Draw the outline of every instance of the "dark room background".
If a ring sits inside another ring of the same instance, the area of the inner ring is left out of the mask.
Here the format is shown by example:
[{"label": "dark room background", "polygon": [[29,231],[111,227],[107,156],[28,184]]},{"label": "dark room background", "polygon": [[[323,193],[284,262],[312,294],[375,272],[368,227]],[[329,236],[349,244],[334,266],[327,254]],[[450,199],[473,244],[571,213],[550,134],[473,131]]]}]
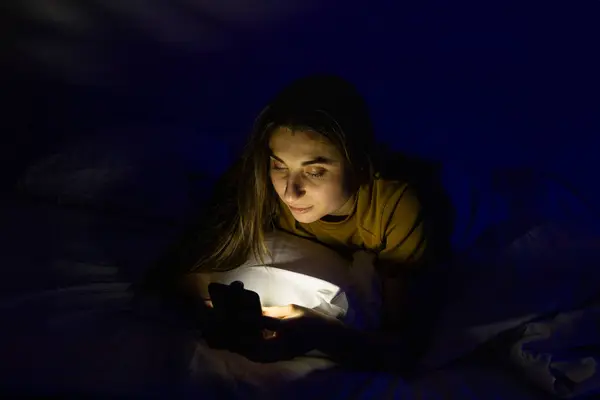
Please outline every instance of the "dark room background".
[{"label": "dark room background", "polygon": [[[437,1],[419,2],[381,1],[361,2],[321,1],[254,2],[246,1],[164,1],[132,2],[110,1],[26,0],[5,4],[4,24],[8,29],[5,54],[2,171],[12,186],[27,166],[72,140],[94,134],[117,137],[142,148],[157,134],[173,135],[196,169],[213,176],[222,171],[242,144],[257,112],[276,91],[295,77],[317,71],[337,72],[353,81],[368,98],[379,139],[402,151],[447,163],[457,163],[476,174],[499,167],[530,166],[564,177],[592,202],[598,199],[597,181],[600,117],[598,110],[599,32],[597,2]],[[167,155],[155,163],[168,165],[171,161]]]},{"label": "dark room background", "polygon": [[[599,242],[595,217],[600,213],[599,166],[600,137],[600,0],[540,1],[516,0],[362,0],[0,0],[0,97],[0,174],[2,193],[0,197],[0,316],[3,320],[0,342],[0,387],[44,390],[44,386],[69,390],[104,391],[112,375],[119,385],[130,379],[136,364],[158,364],[151,330],[134,328],[129,342],[121,334],[121,312],[131,306],[132,284],[142,281],[151,267],[177,273],[169,251],[209,196],[214,182],[238,155],[258,113],[277,92],[295,78],[316,72],[337,73],[353,82],[368,100],[378,140],[401,152],[441,164],[444,185],[453,206],[452,246],[466,260],[449,274],[449,327],[461,333],[482,326],[499,330],[466,350],[446,343],[443,328],[439,348],[462,355],[509,327],[498,328],[497,322],[578,306],[597,296]],[[147,376],[150,389],[162,379],[188,371],[171,360],[176,369]],[[94,321],[104,310],[114,321],[100,327]],[[594,329],[583,344],[598,353]],[[482,380],[488,396],[509,385],[489,385]],[[98,358],[103,369],[82,367]],[[318,390],[341,381],[327,378]],[[430,286],[414,290],[429,297]],[[351,374],[352,385],[363,385]]]}]

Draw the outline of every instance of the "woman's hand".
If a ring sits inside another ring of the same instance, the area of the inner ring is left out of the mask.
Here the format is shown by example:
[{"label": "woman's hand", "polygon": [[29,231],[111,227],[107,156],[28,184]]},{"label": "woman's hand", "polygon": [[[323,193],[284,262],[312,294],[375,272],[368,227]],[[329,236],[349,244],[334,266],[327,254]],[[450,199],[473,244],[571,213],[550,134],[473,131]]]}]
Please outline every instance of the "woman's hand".
[{"label": "woman's hand", "polygon": [[334,326],[343,326],[343,323],[337,319],[315,310],[293,304],[284,306],[263,307],[263,314],[267,328],[271,333],[266,335],[266,339],[278,337],[282,335],[293,335],[297,333],[306,338],[312,337],[319,338],[324,338],[325,333],[328,333]]},{"label": "woman's hand", "polygon": [[268,362],[290,359],[304,354],[312,350],[323,348],[336,329],[343,327],[343,323],[335,318],[326,315],[320,312],[297,305],[286,305],[288,306],[268,307],[263,307],[264,323],[264,329],[263,340],[245,356],[255,361]]},{"label": "woman's hand", "polygon": [[313,326],[335,324],[342,324],[342,322],[335,318],[318,311],[294,304],[289,304],[291,305],[284,306],[262,307],[264,317],[276,319],[280,321],[293,320],[301,320],[303,324]]},{"label": "woman's hand", "polygon": [[271,337],[267,336],[263,341],[264,346],[261,350],[264,357],[274,357],[270,360],[256,360],[261,361],[273,361],[292,358],[316,349],[322,351],[338,363],[360,368],[390,370],[405,373],[414,367],[414,346],[397,333],[367,332],[357,330],[347,326],[341,321],[314,310],[295,305],[289,305],[282,307],[263,307],[263,314],[269,322],[265,326],[273,330]]}]

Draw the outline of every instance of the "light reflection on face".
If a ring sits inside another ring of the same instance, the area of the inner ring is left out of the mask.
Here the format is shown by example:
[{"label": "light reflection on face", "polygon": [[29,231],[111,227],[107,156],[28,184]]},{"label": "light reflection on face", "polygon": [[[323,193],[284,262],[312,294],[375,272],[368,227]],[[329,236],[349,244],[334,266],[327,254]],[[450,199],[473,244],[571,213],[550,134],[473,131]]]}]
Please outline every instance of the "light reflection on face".
[{"label": "light reflection on face", "polygon": [[293,131],[286,127],[279,127],[271,135],[269,145],[272,154],[270,162],[270,177],[275,190],[285,205],[287,205],[296,220],[303,223],[310,223],[318,220],[327,215],[342,215],[347,214],[351,196],[347,193],[344,183],[344,159],[336,147],[323,136],[313,131]]}]

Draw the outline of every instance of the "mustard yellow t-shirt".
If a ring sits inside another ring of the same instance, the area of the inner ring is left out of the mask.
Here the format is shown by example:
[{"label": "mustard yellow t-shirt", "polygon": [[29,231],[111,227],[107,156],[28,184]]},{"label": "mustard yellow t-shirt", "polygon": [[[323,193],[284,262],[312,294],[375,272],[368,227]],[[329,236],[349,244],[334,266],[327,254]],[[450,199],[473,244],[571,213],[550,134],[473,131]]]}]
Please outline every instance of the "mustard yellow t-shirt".
[{"label": "mustard yellow t-shirt", "polygon": [[421,260],[426,244],[421,217],[421,206],[413,190],[406,183],[377,179],[370,184],[360,188],[356,197],[352,213],[338,222],[328,222],[321,220],[308,224],[301,223],[295,220],[288,208],[282,204],[278,225],[280,229],[299,236],[315,240],[345,253],[363,249],[377,252],[379,261],[390,263],[413,264]]}]

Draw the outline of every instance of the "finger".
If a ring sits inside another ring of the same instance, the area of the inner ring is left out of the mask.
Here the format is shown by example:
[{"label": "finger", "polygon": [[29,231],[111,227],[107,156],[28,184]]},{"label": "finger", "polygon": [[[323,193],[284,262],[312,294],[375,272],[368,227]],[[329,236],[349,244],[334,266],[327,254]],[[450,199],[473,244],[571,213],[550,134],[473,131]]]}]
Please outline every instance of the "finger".
[{"label": "finger", "polygon": [[262,335],[263,339],[268,340],[270,340],[275,339],[278,335],[276,331],[271,330],[267,329],[263,329],[262,331]]},{"label": "finger", "polygon": [[207,306],[209,308],[214,308],[213,305],[212,301],[208,300],[205,300],[204,302],[205,306]]},{"label": "finger", "polygon": [[280,306],[264,307],[262,308],[264,316],[272,318],[284,318],[289,316],[294,313],[293,307],[291,304],[286,306]]}]

